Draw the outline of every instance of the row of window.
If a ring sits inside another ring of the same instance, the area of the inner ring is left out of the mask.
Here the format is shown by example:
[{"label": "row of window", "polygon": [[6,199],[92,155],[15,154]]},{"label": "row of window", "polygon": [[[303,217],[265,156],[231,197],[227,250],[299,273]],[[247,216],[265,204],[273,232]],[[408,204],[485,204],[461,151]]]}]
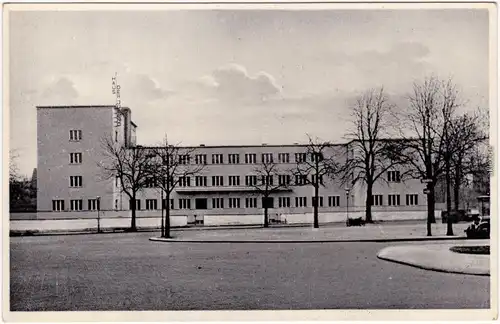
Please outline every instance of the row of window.
[{"label": "row of window", "polygon": [[[79,211],[83,210],[83,199],[74,199],[70,200],[70,206],[69,206],[71,211]],[[57,200],[52,200],[52,210],[55,211],[64,211],[65,209],[65,200],[59,199],[55,199]],[[87,202],[87,210],[91,211],[95,211],[100,209],[100,201],[97,199],[88,199]]]},{"label": "row of window", "polygon": [[[401,199],[399,194],[389,194],[388,197],[387,205],[390,206],[397,206],[401,205]],[[406,194],[406,204],[407,206],[418,205],[418,194]],[[372,195],[371,204],[374,206],[383,206],[384,202],[383,195]]]}]

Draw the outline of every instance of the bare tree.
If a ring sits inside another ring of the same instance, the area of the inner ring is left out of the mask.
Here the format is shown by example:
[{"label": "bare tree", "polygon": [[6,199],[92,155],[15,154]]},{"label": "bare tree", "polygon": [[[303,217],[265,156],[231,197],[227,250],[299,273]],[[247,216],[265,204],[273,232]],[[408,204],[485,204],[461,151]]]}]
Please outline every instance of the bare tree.
[{"label": "bare tree", "polygon": [[350,185],[353,185],[359,181],[363,181],[366,185],[366,203],[365,216],[366,222],[372,222],[372,196],[374,183],[378,180],[388,181],[382,176],[389,170],[399,164],[399,160],[393,158],[394,152],[394,146],[392,142],[384,139],[391,127],[391,119],[393,107],[385,93],[383,88],[378,89],[370,89],[363,94],[357,97],[355,103],[352,108],[352,127],[346,136],[352,140],[349,144],[349,150],[353,153],[348,155],[347,161],[342,173],[342,179],[345,184],[350,181]]},{"label": "bare tree", "polygon": [[281,171],[278,164],[273,161],[272,156],[264,156],[263,154],[261,163],[254,168],[255,178],[249,181],[249,183],[262,197],[262,203],[264,211],[264,227],[269,227],[269,216],[268,214],[270,197],[272,194],[280,191],[289,188],[291,180],[291,174]]},{"label": "bare tree", "polygon": [[[181,182],[187,186],[191,184],[191,177],[200,174],[206,165],[206,157],[195,162],[195,155],[196,149],[192,148],[182,147],[178,144],[174,145],[169,143],[167,135],[160,146],[151,148],[151,151],[154,156],[154,165],[149,175],[154,179],[156,187],[160,189],[162,194],[162,206],[161,237],[170,237],[170,210],[171,212],[170,199],[171,195]],[[165,209],[165,216],[162,214]]]},{"label": "bare tree", "polygon": [[308,143],[305,152],[301,153],[296,153],[296,166],[292,173],[295,177],[295,185],[311,185],[314,189],[313,206],[314,224],[314,228],[319,228],[319,218],[318,211],[320,187],[325,185],[323,180],[326,176],[332,178],[339,174],[341,169],[341,165],[335,158],[333,150],[334,145],[329,142],[320,141],[319,139],[313,139],[308,134]]},{"label": "bare tree", "polygon": [[129,148],[120,143],[116,143],[111,136],[101,137],[101,144],[104,157],[98,164],[101,169],[103,180],[118,179],[121,191],[125,193],[130,198],[131,218],[131,222],[130,231],[137,231],[136,222],[136,202],[137,194],[146,186],[152,165],[151,153],[139,146]]}]

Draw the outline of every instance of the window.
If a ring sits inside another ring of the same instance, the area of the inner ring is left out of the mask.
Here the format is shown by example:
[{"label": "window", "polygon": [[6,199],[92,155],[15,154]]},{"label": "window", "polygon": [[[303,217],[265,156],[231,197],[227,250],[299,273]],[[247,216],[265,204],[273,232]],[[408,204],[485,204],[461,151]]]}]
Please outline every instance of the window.
[{"label": "window", "polygon": [[240,208],[240,198],[229,198],[229,208]]},{"label": "window", "polygon": [[100,210],[100,201],[97,199],[89,199],[88,202],[88,210],[91,211]]},{"label": "window", "polygon": [[[318,183],[322,185],[323,185],[323,177],[321,174],[318,179]],[[311,180],[311,181],[314,185],[316,182],[316,175],[312,175]]]},{"label": "window", "polygon": [[278,177],[279,185],[290,185],[291,181],[291,176],[289,175],[279,175]]},{"label": "window", "polygon": [[70,153],[69,157],[70,163],[71,164],[81,164],[82,162],[82,153]]},{"label": "window", "polygon": [[195,162],[196,164],[200,164],[204,165],[207,164],[207,158],[206,154],[198,154],[196,155],[195,156]]},{"label": "window", "polygon": [[393,194],[389,194],[391,195],[388,195],[388,205],[391,206],[399,206],[400,204],[400,195]]},{"label": "window", "polygon": [[222,186],[224,185],[223,180],[223,176],[212,176],[212,186]]},{"label": "window", "polygon": [[64,211],[64,200],[52,200],[52,210],[55,211]]},{"label": "window", "polygon": [[[135,202],[135,210],[141,210],[141,203],[140,199],[136,199]],[[129,209],[132,210],[133,205],[133,201],[131,198],[129,201]]]},{"label": "window", "polygon": [[240,184],[240,176],[229,176],[229,185],[232,186],[239,186]]},{"label": "window", "polygon": [[289,163],[289,153],[279,153],[278,156],[278,162],[281,163]]},{"label": "window", "polygon": [[261,157],[262,164],[263,163],[273,163],[273,154],[271,153],[263,153]]},{"label": "window", "polygon": [[184,155],[179,155],[179,164],[184,165],[190,164],[190,155],[186,154],[182,154]]},{"label": "window", "polygon": [[406,205],[418,205],[418,194],[407,194],[406,197]]},{"label": "window", "polygon": [[245,176],[245,185],[248,186],[255,186],[257,182],[257,176],[255,175],[249,175]]},{"label": "window", "polygon": [[273,175],[262,175],[261,178],[261,184],[264,185],[271,185],[272,187],[273,183]]},{"label": "window", "polygon": [[262,197],[262,208],[274,208],[274,198],[272,197]]},{"label": "window", "polygon": [[186,177],[179,177],[179,186],[182,187],[190,187],[191,182],[190,179],[192,179],[188,176]]},{"label": "window", "polygon": [[219,208],[224,208],[224,199],[222,198],[212,198],[212,208],[221,209]]},{"label": "window", "polygon": [[203,186],[201,187],[207,186],[207,177],[205,176],[196,176],[195,178],[195,182],[196,186]]},{"label": "window", "polygon": [[295,197],[295,207],[307,207],[307,201],[306,197]]},{"label": "window", "polygon": [[307,175],[296,175],[295,178],[295,184],[298,185],[303,185],[307,184]]},{"label": "window", "polygon": [[70,200],[70,210],[73,211],[81,211],[83,208],[83,200],[81,199],[78,199],[74,200]]},{"label": "window", "polygon": [[145,179],[144,187],[147,188],[154,188],[158,187],[156,185],[156,179],[153,177],[149,177]]},{"label": "window", "polygon": [[245,207],[248,208],[257,208],[257,198],[245,198]]},{"label": "window", "polygon": [[155,199],[146,199],[146,210],[155,210],[159,209],[157,207],[157,200]]},{"label": "window", "polygon": [[[318,207],[323,207],[323,197],[321,196],[317,197],[319,198],[319,203]],[[316,197],[312,197],[312,203],[314,207],[316,204]]]},{"label": "window", "polygon": [[319,162],[323,160],[323,154],[320,152],[314,152],[310,154],[311,159],[311,163],[312,162],[314,163]]},{"label": "window", "polygon": [[70,176],[70,187],[82,187],[82,176]]},{"label": "window", "polygon": [[328,206],[331,207],[336,207],[340,206],[340,196],[329,196],[328,199]]},{"label": "window", "polygon": [[115,204],[114,209],[117,210],[118,210],[118,199],[115,199]]},{"label": "window", "polygon": [[118,131],[115,131],[115,142],[118,142]]},{"label": "window", "polygon": [[70,130],[69,133],[69,137],[70,141],[80,141],[82,138],[82,130]]},{"label": "window", "polygon": [[191,200],[188,198],[183,198],[179,199],[179,209],[191,209]]},{"label": "window", "polygon": [[245,155],[245,163],[250,164],[255,164],[256,162],[256,154],[250,153],[246,154]]},{"label": "window", "polygon": [[239,154],[228,154],[228,158],[229,164],[239,164]]},{"label": "window", "polygon": [[401,182],[400,175],[400,171],[388,171],[387,176],[388,174],[388,181],[391,182]]},{"label": "window", "polygon": [[381,195],[372,195],[372,205],[375,206],[382,206],[383,204],[383,196]]},{"label": "window", "polygon": [[212,164],[223,164],[223,154],[212,154]]},{"label": "window", "polygon": [[307,157],[306,153],[295,153],[295,162],[298,163],[305,162],[306,160],[306,155]]},{"label": "window", "polygon": [[115,183],[116,187],[119,187],[120,183],[120,179],[118,175],[115,177]]},{"label": "window", "polygon": [[290,197],[279,197],[278,201],[279,203],[279,207],[281,208],[286,207],[290,207]]},{"label": "window", "polygon": [[[167,208],[167,204],[166,206],[167,199],[163,199],[162,202],[162,208],[165,209]],[[170,199],[170,210],[173,210],[174,208],[174,199]]]}]

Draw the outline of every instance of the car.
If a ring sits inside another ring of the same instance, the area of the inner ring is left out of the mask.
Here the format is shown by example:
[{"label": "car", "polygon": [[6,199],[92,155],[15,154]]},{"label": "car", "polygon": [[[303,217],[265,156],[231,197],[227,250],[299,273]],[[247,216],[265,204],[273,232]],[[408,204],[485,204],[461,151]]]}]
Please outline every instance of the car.
[{"label": "car", "polygon": [[490,225],[489,216],[487,220],[481,220],[481,221],[478,225],[474,226],[473,225],[475,224],[472,224],[464,231],[469,239],[489,239],[490,237]]},{"label": "car", "polygon": [[468,209],[465,216],[467,221],[473,221],[475,218],[480,216],[480,213],[478,209]]}]

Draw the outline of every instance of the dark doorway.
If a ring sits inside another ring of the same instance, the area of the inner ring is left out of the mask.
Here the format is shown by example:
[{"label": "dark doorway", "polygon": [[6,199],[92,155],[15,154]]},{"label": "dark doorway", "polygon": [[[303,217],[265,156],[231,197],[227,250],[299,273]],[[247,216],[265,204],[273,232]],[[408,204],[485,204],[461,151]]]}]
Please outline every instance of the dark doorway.
[{"label": "dark doorway", "polygon": [[265,208],[274,208],[274,198],[272,197],[268,197],[266,198],[262,198],[262,207]]},{"label": "dark doorway", "polygon": [[205,198],[196,198],[195,201],[195,209],[207,209],[207,199]]}]

